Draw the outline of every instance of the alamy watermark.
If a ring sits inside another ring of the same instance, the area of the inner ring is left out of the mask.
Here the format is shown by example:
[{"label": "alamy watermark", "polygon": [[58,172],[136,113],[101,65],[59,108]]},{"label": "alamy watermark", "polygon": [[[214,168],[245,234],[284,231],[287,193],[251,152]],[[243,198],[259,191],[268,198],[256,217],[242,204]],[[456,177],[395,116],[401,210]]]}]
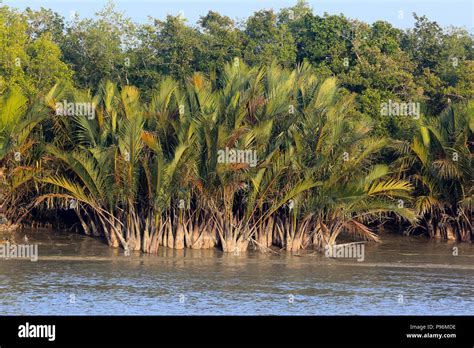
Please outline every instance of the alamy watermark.
[{"label": "alamy watermark", "polygon": [[0,244],[0,258],[9,259],[17,259],[15,258],[29,259],[33,262],[36,262],[38,259],[38,244],[13,244],[9,242],[5,242],[7,243]]},{"label": "alamy watermark", "polygon": [[18,338],[46,338],[50,341],[55,341],[56,334],[55,336],[56,329],[55,325],[43,325],[31,324],[27,321],[25,324],[18,327]]},{"label": "alamy watermark", "polygon": [[405,116],[412,117],[415,119],[419,119],[421,114],[420,108],[420,103],[416,102],[398,102],[390,100],[387,102],[381,103],[381,107],[380,112],[382,116]]},{"label": "alamy watermark", "polygon": [[69,102],[64,99],[62,103],[56,103],[55,107],[56,115],[63,116],[86,116],[90,120],[95,119],[95,104],[87,102],[79,103]]},{"label": "alamy watermark", "polygon": [[365,261],[365,245],[363,242],[353,243],[334,245],[325,245],[325,256],[329,258],[356,258],[360,262]]},{"label": "alamy watermark", "polygon": [[231,149],[227,148],[218,150],[218,156],[217,161],[218,163],[229,164],[244,163],[249,164],[250,167],[255,167],[257,164],[257,157],[256,150],[249,150]]}]

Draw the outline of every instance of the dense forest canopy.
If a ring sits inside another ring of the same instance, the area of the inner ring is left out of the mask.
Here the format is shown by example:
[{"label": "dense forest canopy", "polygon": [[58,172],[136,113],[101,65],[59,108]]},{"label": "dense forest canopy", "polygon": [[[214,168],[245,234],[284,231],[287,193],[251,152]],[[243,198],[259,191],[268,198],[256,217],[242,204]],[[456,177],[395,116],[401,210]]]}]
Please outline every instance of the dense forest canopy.
[{"label": "dense forest canopy", "polygon": [[[169,15],[163,20],[153,19],[147,24],[134,23],[109,2],[94,18],[65,18],[49,9],[19,11],[6,6],[0,7],[0,118],[3,210],[9,219],[24,217],[24,212],[41,206],[70,205],[86,233],[105,236],[111,245],[153,251],[157,245],[195,245],[193,226],[207,233],[206,246],[221,243],[223,250],[245,249],[250,241],[261,248],[274,244],[293,250],[312,244],[333,243],[342,232],[377,241],[369,226],[386,221],[434,236],[470,241],[472,229],[472,171],[474,72],[474,37],[467,30],[455,27],[443,28],[423,15],[414,14],[415,27],[404,31],[382,20],[369,24],[341,15],[316,15],[303,0],[278,12],[262,9],[240,23],[211,10],[192,26],[182,16]],[[258,166],[247,166],[238,162],[224,168],[217,160],[217,152],[232,147],[258,152]],[[70,103],[95,105],[93,117],[84,117],[75,108],[69,118],[60,117],[57,104],[65,111]],[[191,211],[183,213],[184,201]],[[152,239],[161,232],[159,242]]]},{"label": "dense forest canopy", "polygon": [[79,88],[88,88],[96,92],[100,81],[106,79],[137,86],[146,91],[154,87],[166,76],[171,76],[179,81],[185,81],[196,70],[208,75],[221,75],[225,64],[237,58],[251,66],[269,64],[274,61],[285,67],[294,67],[307,59],[323,76],[337,75],[344,90],[358,93],[358,110],[376,117],[381,99],[398,99],[429,102],[426,107],[439,111],[448,104],[448,100],[455,101],[473,97],[473,76],[474,38],[464,28],[443,28],[423,16],[414,15],[416,21],[413,29],[403,30],[394,27],[388,22],[379,21],[369,24],[347,18],[343,15],[316,16],[304,1],[299,1],[296,6],[276,12],[262,9],[240,23],[212,11],[202,17],[195,26],[188,25],[184,17],[168,15],[165,20],[153,19],[151,24],[134,23],[122,13],[116,11],[111,1],[93,19],[76,17],[67,19],[48,9],[18,11],[3,5],[0,11],[2,56],[1,75],[1,90],[17,85],[30,95],[50,88],[57,82],[69,81]]}]

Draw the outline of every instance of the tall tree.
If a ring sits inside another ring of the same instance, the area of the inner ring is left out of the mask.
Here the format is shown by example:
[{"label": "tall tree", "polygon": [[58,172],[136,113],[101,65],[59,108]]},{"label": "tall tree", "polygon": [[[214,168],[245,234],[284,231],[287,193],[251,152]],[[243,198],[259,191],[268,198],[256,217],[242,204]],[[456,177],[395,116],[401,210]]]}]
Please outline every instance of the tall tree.
[{"label": "tall tree", "polygon": [[214,72],[220,76],[224,69],[225,64],[237,58],[242,58],[242,46],[243,34],[236,26],[234,21],[227,16],[223,16],[218,13],[210,10],[207,15],[200,18],[198,23],[202,29],[203,34],[202,41],[202,49],[200,53],[198,64],[201,71],[208,73]]},{"label": "tall tree", "polygon": [[66,62],[74,68],[75,73],[75,80],[78,86],[97,90],[100,81],[106,78],[112,79],[128,85],[128,69],[129,61],[126,52],[137,43],[134,35],[135,25],[121,13],[116,11],[113,3],[109,2],[104,8],[96,14],[97,19],[81,19],[76,15],[67,27],[67,32],[62,47]]},{"label": "tall tree", "polygon": [[28,26],[27,17],[23,14],[11,9],[4,5],[0,10],[0,94],[11,88],[20,88],[23,94],[29,98],[39,93],[43,93],[59,81],[69,82],[73,73],[62,60],[62,56],[61,51],[57,44],[53,42],[52,36],[47,32],[32,37],[28,35]]},{"label": "tall tree", "polygon": [[269,65],[274,60],[283,65],[289,67],[294,65],[296,61],[296,49],[294,44],[294,40],[287,25],[285,24],[278,24],[277,15],[271,10],[264,10],[256,12],[253,16],[248,18],[244,32],[246,36],[245,44],[244,57],[247,63],[252,65],[257,64]]}]

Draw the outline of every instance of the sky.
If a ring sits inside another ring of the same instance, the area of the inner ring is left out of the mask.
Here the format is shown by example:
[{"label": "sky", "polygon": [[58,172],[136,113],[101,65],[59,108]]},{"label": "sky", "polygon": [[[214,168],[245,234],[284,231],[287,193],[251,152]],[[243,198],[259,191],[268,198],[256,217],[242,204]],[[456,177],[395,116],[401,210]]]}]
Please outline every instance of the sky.
[{"label": "sky", "polygon": [[[474,0],[307,0],[315,14],[321,15],[326,12],[330,14],[343,14],[352,19],[358,19],[368,23],[372,23],[377,20],[385,20],[400,28],[411,28],[414,22],[412,15],[413,11],[419,15],[427,15],[430,20],[434,20],[444,27],[451,26],[463,27],[474,33]],[[148,22],[148,17],[163,19],[168,14],[176,15],[180,13],[187,19],[189,24],[195,24],[199,17],[206,14],[210,10],[216,11],[237,20],[243,20],[256,11],[262,9],[273,9],[277,11],[281,8],[293,6],[297,1],[293,0],[114,0],[118,10],[122,11],[135,22],[144,23]],[[76,12],[82,17],[91,17],[106,4],[107,0],[3,0],[3,4],[23,10],[27,7],[38,9],[42,7],[49,8],[68,18]]]}]

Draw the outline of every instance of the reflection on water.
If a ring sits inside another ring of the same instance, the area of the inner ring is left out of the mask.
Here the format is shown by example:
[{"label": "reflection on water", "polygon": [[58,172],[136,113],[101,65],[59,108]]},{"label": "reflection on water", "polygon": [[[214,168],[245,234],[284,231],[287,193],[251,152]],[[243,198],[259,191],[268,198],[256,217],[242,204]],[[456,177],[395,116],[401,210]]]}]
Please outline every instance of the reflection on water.
[{"label": "reflection on water", "polygon": [[[80,235],[47,231],[27,231],[30,243],[39,243],[39,259],[36,263],[28,260],[0,260],[0,314],[59,315],[98,315],[102,314],[121,315],[361,315],[451,315],[474,314],[474,246],[470,244],[459,244],[431,241],[425,239],[383,235],[383,244],[366,245],[364,263],[353,260],[329,259],[318,253],[306,252],[299,254],[264,255],[255,251],[240,255],[224,254],[218,250],[174,250],[162,248],[158,255],[144,255],[138,252],[125,257],[122,250],[112,250],[98,240]],[[453,256],[452,248],[458,247],[459,256]],[[19,240],[25,232],[20,232]]]}]

